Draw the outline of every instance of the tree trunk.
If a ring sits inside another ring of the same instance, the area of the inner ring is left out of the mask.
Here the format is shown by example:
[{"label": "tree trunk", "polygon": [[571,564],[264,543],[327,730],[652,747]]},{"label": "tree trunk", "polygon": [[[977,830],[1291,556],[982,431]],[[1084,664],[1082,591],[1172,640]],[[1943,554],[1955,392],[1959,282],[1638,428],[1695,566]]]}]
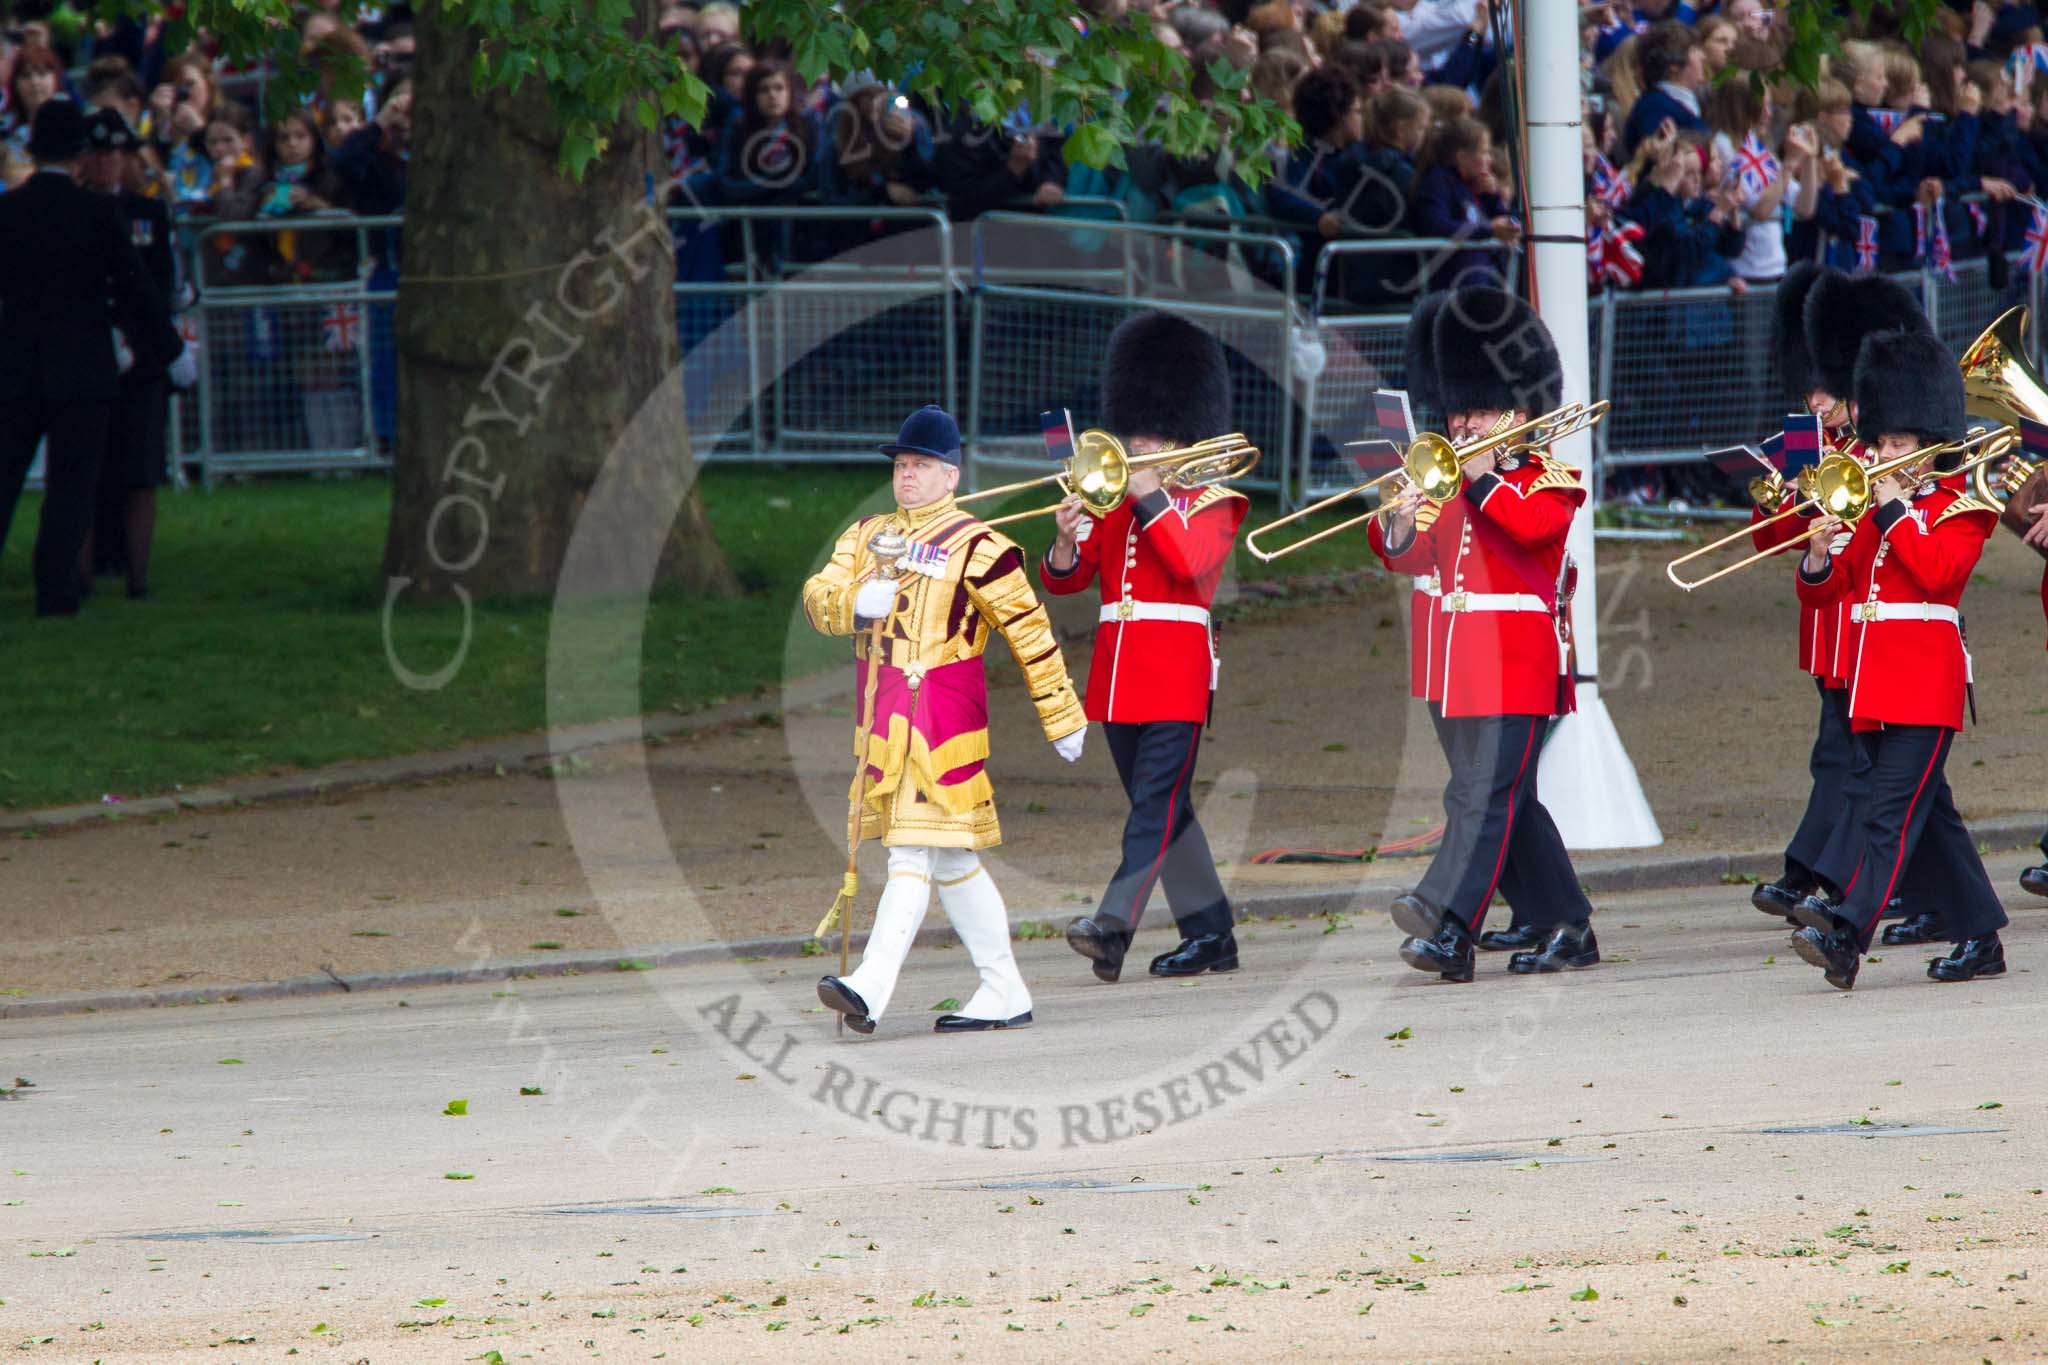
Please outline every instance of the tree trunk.
[{"label": "tree trunk", "polygon": [[[658,141],[628,117],[579,184],[558,171],[559,128],[538,75],[514,92],[477,92],[470,81],[476,39],[457,14],[429,2],[418,10],[413,136],[396,336],[399,376],[397,457],[384,567],[408,595],[492,597],[553,594],[572,534],[599,473],[630,480],[632,505],[677,511],[673,518],[621,532],[616,575],[579,574],[579,590],[606,592],[644,588],[627,565],[648,560],[644,536],[660,537],[656,580],[707,595],[735,592],[735,581],[706,519],[695,480],[678,384],[673,255],[665,225],[647,198],[658,168]],[[638,0],[644,22],[653,22],[653,0]]]}]

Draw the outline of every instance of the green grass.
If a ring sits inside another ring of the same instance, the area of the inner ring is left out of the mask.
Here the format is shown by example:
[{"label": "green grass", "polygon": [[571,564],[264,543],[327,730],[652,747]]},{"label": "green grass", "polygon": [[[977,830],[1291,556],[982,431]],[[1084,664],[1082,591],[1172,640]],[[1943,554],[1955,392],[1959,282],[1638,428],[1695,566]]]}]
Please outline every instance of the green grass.
[{"label": "green grass", "polygon": [[[0,808],[17,809],[156,793],[241,776],[438,748],[545,728],[550,603],[538,601],[476,605],[468,653],[452,682],[438,691],[415,691],[400,684],[384,651],[380,565],[389,489],[381,479],[284,479],[164,496],[150,603],[129,603],[109,581],[77,620],[34,620],[28,564],[39,499],[24,497],[0,569],[0,646],[5,658],[5,740],[0,742]],[[800,585],[852,517],[879,508],[887,489],[877,469],[714,467],[704,473],[705,499],[726,555],[748,590],[730,601],[693,600],[671,592],[610,612],[646,612],[637,680],[611,660],[589,660],[568,671],[570,697],[599,696],[582,679],[627,676],[643,711],[694,710],[843,660],[847,645],[811,633],[796,603]],[[463,626],[456,606],[402,608],[394,617],[393,646],[410,668],[429,672],[454,656]],[[1248,578],[1358,564],[1368,558],[1362,535],[1353,534],[1268,568],[1239,552],[1238,572]],[[1050,542],[1049,518],[1011,528],[1034,554]],[[613,709],[592,701],[566,717]],[[1267,504],[1254,506],[1251,525],[1272,516]]]}]

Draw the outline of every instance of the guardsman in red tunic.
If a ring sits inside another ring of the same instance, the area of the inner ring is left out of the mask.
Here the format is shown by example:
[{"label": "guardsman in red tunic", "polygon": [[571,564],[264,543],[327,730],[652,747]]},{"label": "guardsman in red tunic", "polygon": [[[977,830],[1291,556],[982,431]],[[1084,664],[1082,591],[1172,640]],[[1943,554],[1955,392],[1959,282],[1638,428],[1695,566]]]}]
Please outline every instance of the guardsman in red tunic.
[{"label": "guardsman in red tunic", "polygon": [[[1921,904],[1942,904],[1951,953],[1929,962],[1928,975],[1938,981],[1966,981],[2005,972],[1999,933],[2008,920],[1955,805],[1943,769],[1962,722],[1971,671],[1958,606],[1997,519],[1998,508],[1969,496],[1967,478],[1940,475],[1958,462],[1952,453],[1937,458],[1923,483],[1916,469],[1875,481],[1872,506],[1840,553],[1831,549],[1840,525],[1830,517],[1814,528],[1800,569],[1799,594],[1814,606],[1848,601],[1857,630],[1849,673],[1849,719],[1870,766],[1862,802],[1863,853],[1839,903],[1811,895],[1799,903],[1795,950],[1840,990],[1851,990],[1883,907],[1900,892]],[[1853,384],[1859,424],[1880,460],[1965,435],[1964,391],[1956,359],[1936,338],[1906,332],[1882,332],[1864,340]]]},{"label": "guardsman in red tunic", "polygon": [[[1599,961],[1590,908],[1557,830],[1537,795],[1538,759],[1551,722],[1570,699],[1558,585],[1565,578],[1566,538],[1585,491],[1576,469],[1536,451],[1495,451],[1467,458],[1462,491],[1421,526],[1422,494],[1410,489],[1396,498],[1374,548],[1399,572],[1434,570],[1441,582],[1444,638],[1440,701],[1451,772],[1444,799],[1448,823],[1439,849],[1415,891],[1396,899],[1392,918],[1409,937],[1399,950],[1408,965],[1462,983],[1473,979],[1475,939],[1491,900],[1512,866],[1522,916],[1541,935],[1538,947],[1512,955],[1509,970],[1525,974],[1591,966]],[[1453,440],[1467,441],[1556,408],[1562,392],[1562,367],[1549,333],[1525,302],[1497,289],[1460,289],[1436,307],[1432,329],[1438,391]]]},{"label": "guardsman in red tunic", "polygon": [[[1805,810],[1785,851],[1785,876],[1757,886],[1750,897],[1755,908],[1796,924],[1795,908],[1807,894],[1838,900],[1862,858],[1862,820],[1857,808],[1867,777],[1867,762],[1850,729],[1847,680],[1854,634],[1846,601],[1817,605],[1801,600],[1800,664],[1814,678],[1821,704],[1818,727],[1808,766],[1813,781]],[[1789,271],[1777,292],[1774,329],[1780,373],[1788,396],[1823,420],[1827,444],[1868,457],[1865,447],[1853,446],[1846,419],[1859,345],[1867,335],[1899,329],[1932,336],[1932,327],[1909,292],[1883,275],[1850,276],[1836,270],[1801,266]],[[1814,528],[1810,522],[1789,518],[1751,537],[1759,550],[1803,540]],[[1886,931],[1886,942],[1924,942],[1941,936],[1938,920],[1925,914]],[[1782,507],[1794,505],[1802,495],[1788,488]]]},{"label": "guardsman in red tunic", "polygon": [[[1098,522],[1073,498],[1057,515],[1058,533],[1039,569],[1047,593],[1072,594],[1099,583],[1102,604],[1086,694],[1086,716],[1101,723],[1131,808],[1123,831],[1121,861],[1094,914],[1069,923],[1067,941],[1106,983],[1118,981],[1129,943],[1156,885],[1163,888],[1182,937],[1179,946],[1149,963],[1154,976],[1188,976],[1238,967],[1233,915],[1192,803],[1192,781],[1218,669],[1210,607],[1248,504],[1242,495],[1223,486],[1168,490],[1151,471],[1138,471],[1122,504]],[[1150,310],[1119,324],[1108,344],[1102,383],[1103,423],[1136,454],[1184,446],[1230,431],[1229,376],[1222,346],[1204,330],[1170,314]]]},{"label": "guardsman in red tunic", "polygon": [[[1451,754],[1452,729],[1443,712],[1445,651],[1451,617],[1442,610],[1442,571],[1436,556],[1436,540],[1420,536],[1398,562],[1388,554],[1383,524],[1377,519],[1367,527],[1372,550],[1391,571],[1414,578],[1410,618],[1411,697],[1426,704],[1439,745],[1448,762]],[[1424,296],[1410,316],[1404,339],[1404,377],[1411,400],[1432,413],[1443,412],[1435,352],[1435,329],[1438,312],[1452,294],[1442,292]],[[1532,893],[1518,874],[1519,861],[1513,848],[1501,871],[1499,892],[1512,911],[1508,929],[1484,931],[1477,946],[1494,952],[1540,948],[1548,932],[1532,924],[1523,907],[1532,903]],[[1414,513],[1418,532],[1430,530],[1440,513],[1435,505],[1424,501]]]}]

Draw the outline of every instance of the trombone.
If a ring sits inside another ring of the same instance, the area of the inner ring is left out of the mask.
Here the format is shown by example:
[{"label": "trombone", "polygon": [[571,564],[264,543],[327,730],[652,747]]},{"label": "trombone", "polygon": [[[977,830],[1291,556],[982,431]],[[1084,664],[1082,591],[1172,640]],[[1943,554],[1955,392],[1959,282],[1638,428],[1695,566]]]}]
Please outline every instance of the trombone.
[{"label": "trombone", "polygon": [[1605,418],[1612,404],[1604,400],[1594,404],[1571,403],[1516,426],[1496,428],[1466,445],[1427,431],[1414,437],[1402,455],[1400,467],[1355,486],[1330,495],[1260,527],[1246,537],[1246,549],[1261,562],[1271,562],[1383,515],[1392,503],[1384,495],[1380,506],[1271,550],[1259,546],[1259,537],[1375,488],[1398,477],[1439,507],[1456,497],[1463,488],[1462,462],[1489,452],[1512,454],[1535,449],[1596,425]]},{"label": "trombone", "polygon": [[957,496],[956,505],[1005,496],[1030,488],[1054,483],[1063,495],[1062,501],[988,520],[983,524],[993,527],[1055,512],[1063,505],[1065,497],[1079,497],[1094,516],[1106,516],[1124,501],[1132,473],[1142,469],[1161,470],[1165,485],[1190,488],[1244,477],[1259,463],[1260,451],[1239,432],[1212,438],[1189,446],[1134,456],[1114,434],[1098,429],[1087,429],[1075,438],[1075,454],[1052,474]]},{"label": "trombone", "polygon": [[1939,442],[1866,466],[1849,454],[1831,455],[1812,468],[1810,481],[1803,470],[1800,485],[1807,495],[1790,508],[1746,526],[1676,558],[1667,565],[1667,577],[1676,586],[1689,592],[1745,569],[1801,543],[1798,538],[1749,555],[1702,578],[1687,581],[1678,574],[1682,566],[1712,554],[1764,528],[1793,517],[1816,515],[1837,518],[1853,527],[1872,507],[1874,483],[1952,451],[1968,455],[1954,469],[1943,471],[1943,478],[1978,470],[2005,457],[2019,439],[2012,426],[2002,426],[1973,434],[1959,442]]}]

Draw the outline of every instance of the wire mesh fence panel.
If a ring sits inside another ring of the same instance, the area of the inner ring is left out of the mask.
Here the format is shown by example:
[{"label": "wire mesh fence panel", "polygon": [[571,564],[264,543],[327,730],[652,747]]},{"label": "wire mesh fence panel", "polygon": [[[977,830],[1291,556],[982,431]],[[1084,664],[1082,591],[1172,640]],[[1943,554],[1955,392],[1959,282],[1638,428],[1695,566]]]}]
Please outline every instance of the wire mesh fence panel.
[{"label": "wire mesh fence panel", "polygon": [[1936,281],[1933,291],[1937,335],[1958,355],[1988,326],[2009,308],[2029,302],[2029,280],[2020,271],[2010,271],[2003,287],[1992,286],[1988,262],[1980,259],[1955,263],[1955,281]]},{"label": "wire mesh fence panel", "polygon": [[[1379,389],[1405,389],[1404,354],[1406,315],[1354,314],[1321,319],[1317,334],[1325,353],[1324,367],[1307,390],[1304,449],[1309,457],[1293,491],[1296,500],[1305,500],[1357,483],[1356,469],[1341,449],[1347,441],[1376,438],[1380,431],[1373,394]],[[1419,430],[1440,429],[1441,416],[1416,405],[1413,414]]]},{"label": "wire mesh fence panel", "polygon": [[760,312],[747,306],[763,292],[740,285],[680,283],[675,287],[677,333],[687,425],[694,453],[697,459],[759,456],[765,443],[765,408],[759,382],[763,362]]},{"label": "wire mesh fence panel", "polygon": [[[1044,469],[1040,413],[1065,407],[1080,427],[1102,424],[1099,400],[1102,356],[1114,326],[1138,311],[1162,305],[1210,330],[1224,346],[1230,376],[1231,424],[1262,451],[1255,477],[1233,482],[1246,489],[1277,488],[1294,461],[1293,444],[1299,425],[1292,347],[1296,323],[1291,245],[1259,233],[1107,223],[1089,231],[1100,240],[1092,257],[1078,251],[1069,228],[1044,220],[995,213],[976,221],[972,251],[973,300],[968,382],[969,432],[978,484]],[[1129,264],[1114,280],[1097,280],[1088,273],[1098,262],[1120,258]],[[1260,278],[1250,261],[1265,256],[1282,266],[1278,287]]]},{"label": "wire mesh fence panel", "polygon": [[954,383],[949,367],[957,339],[946,334],[953,321],[945,284],[890,288],[870,279],[830,286],[782,285],[770,298],[772,345],[768,353],[777,376],[772,382],[774,449],[781,454],[871,452],[875,444],[894,435],[907,413],[927,404],[953,404]]},{"label": "wire mesh fence panel", "polygon": [[207,476],[287,470],[370,467],[382,464],[368,418],[372,307],[389,306],[363,297],[309,297],[297,291],[278,290],[274,300],[210,297],[199,306],[200,427]]},{"label": "wire mesh fence panel", "polygon": [[1607,462],[1616,465],[1698,460],[1707,450],[1755,440],[1781,418],[1783,406],[1769,344],[1774,294],[1765,288],[1734,297],[1724,288],[1606,296],[1614,311],[1611,356],[1603,358],[1609,388],[1598,396],[1616,401],[1606,424]]}]

